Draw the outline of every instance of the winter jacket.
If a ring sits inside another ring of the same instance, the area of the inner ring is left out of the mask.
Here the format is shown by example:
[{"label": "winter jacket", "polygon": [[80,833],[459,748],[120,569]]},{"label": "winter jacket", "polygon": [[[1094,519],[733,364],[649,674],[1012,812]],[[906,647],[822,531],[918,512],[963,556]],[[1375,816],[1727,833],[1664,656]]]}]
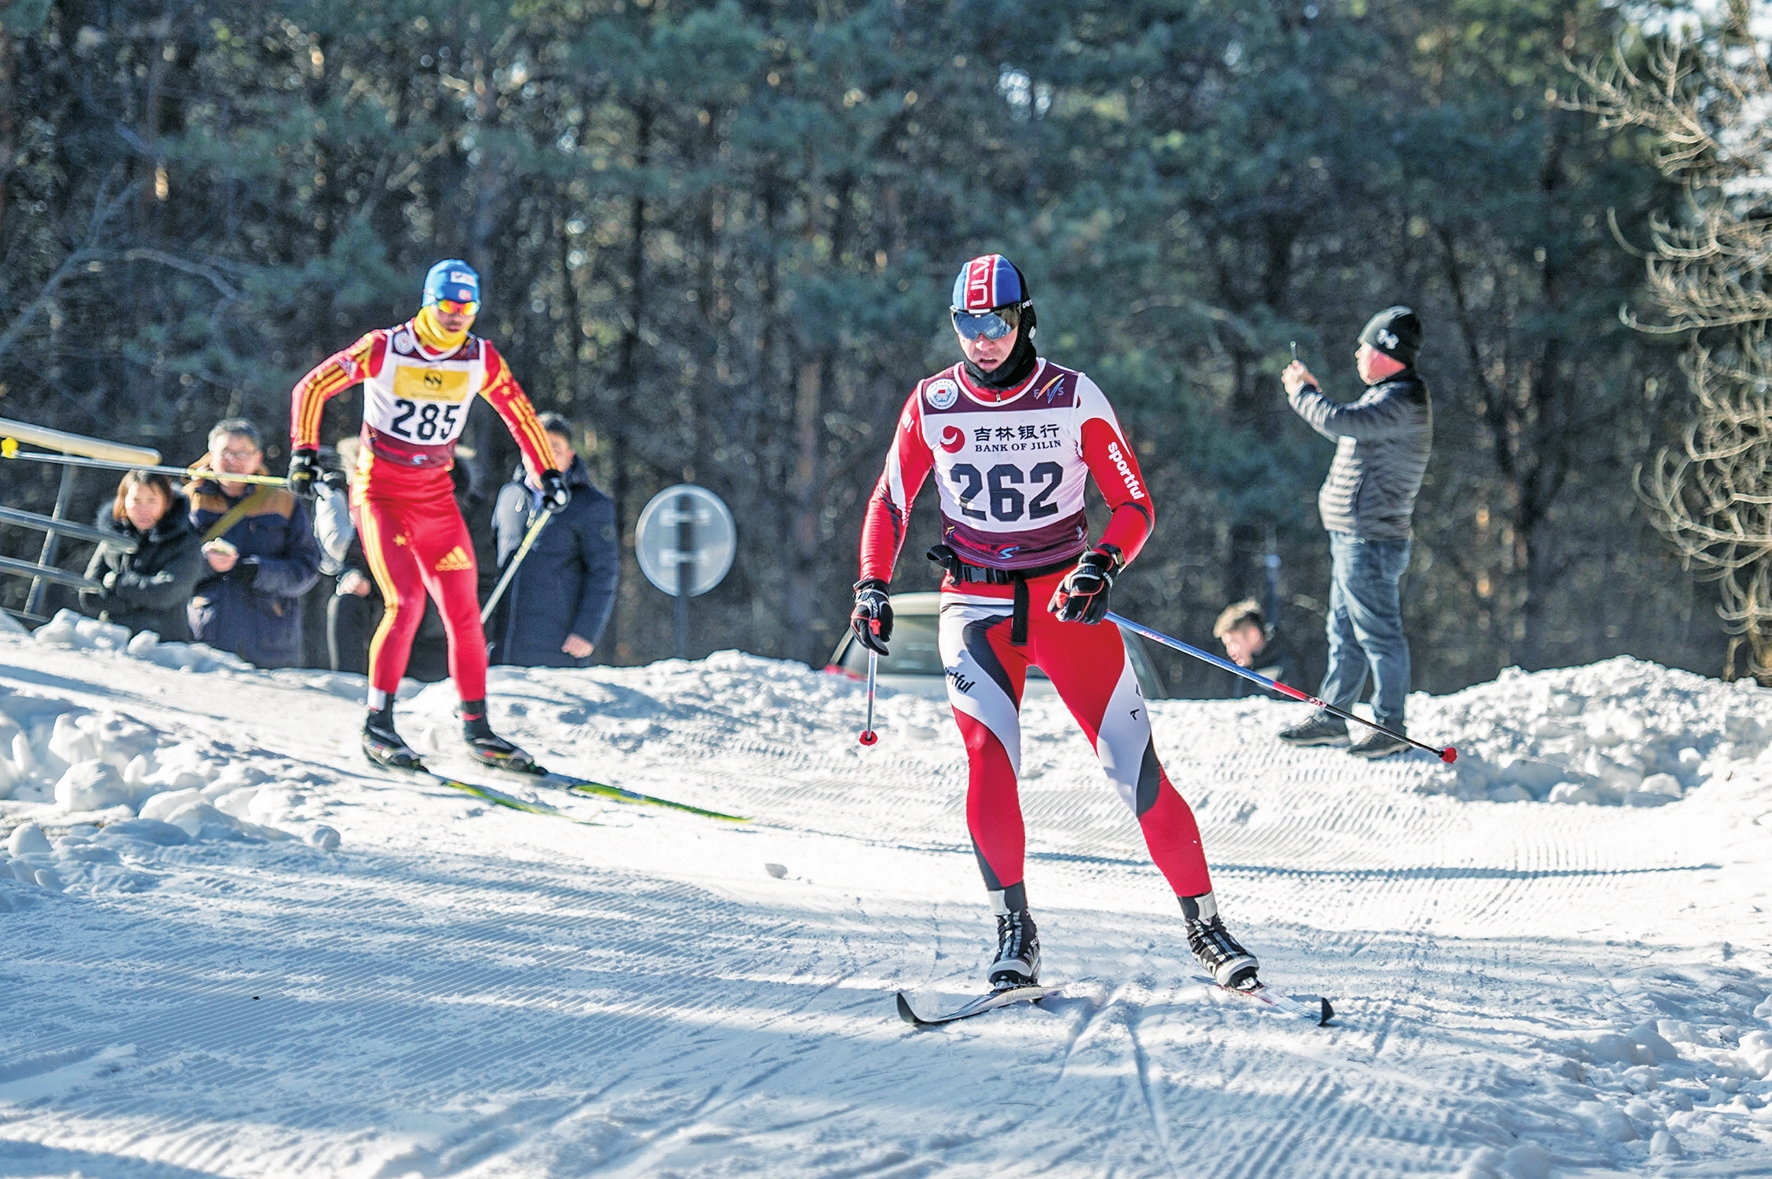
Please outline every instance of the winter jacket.
[{"label": "winter jacket", "polygon": [[1408,539],[1415,500],[1422,482],[1431,449],[1432,411],[1427,386],[1413,369],[1405,370],[1369,388],[1360,399],[1347,405],[1328,400],[1316,386],[1306,386],[1288,397],[1294,410],[1317,432],[1337,441],[1336,456],[1319,495],[1319,510],[1324,529],[1368,539]]},{"label": "winter jacket", "polygon": [[[583,461],[576,458],[565,476],[573,496],[568,506],[543,528],[504,594],[490,629],[493,663],[519,666],[588,667],[592,657],[574,659],[561,649],[571,633],[597,644],[612,612],[619,572],[619,555],[613,503],[593,485]],[[516,552],[533,518],[533,494],[521,470],[499,491],[493,517],[501,571]]]},{"label": "winter jacket", "polygon": [[[194,639],[238,655],[260,668],[299,666],[303,652],[301,597],[318,579],[321,554],[307,507],[287,491],[276,487],[222,535],[237,548],[240,559],[227,574],[216,573],[206,560],[188,612]],[[225,514],[256,490],[250,485],[241,497],[227,497],[214,481],[204,480],[191,485],[192,523],[202,536]]]},{"label": "winter jacket", "polygon": [[107,504],[98,514],[97,526],[139,546],[133,554],[109,545],[101,545],[91,558],[85,576],[105,582],[105,590],[81,592],[80,599],[83,612],[126,626],[133,632],[154,631],[165,641],[189,641],[191,637],[186,608],[206,564],[200,551],[201,538],[191,523],[189,504],[185,496],[175,492],[165,514],[145,535],[127,519],[115,519],[112,506]]},{"label": "winter jacket", "polygon": [[[1301,678],[1298,661],[1287,642],[1276,629],[1267,632],[1263,647],[1254,657],[1250,670],[1271,680],[1293,687],[1299,686]],[[1238,698],[1257,696],[1275,699],[1291,699],[1283,694],[1270,691],[1254,681],[1237,676],[1231,697]]]}]

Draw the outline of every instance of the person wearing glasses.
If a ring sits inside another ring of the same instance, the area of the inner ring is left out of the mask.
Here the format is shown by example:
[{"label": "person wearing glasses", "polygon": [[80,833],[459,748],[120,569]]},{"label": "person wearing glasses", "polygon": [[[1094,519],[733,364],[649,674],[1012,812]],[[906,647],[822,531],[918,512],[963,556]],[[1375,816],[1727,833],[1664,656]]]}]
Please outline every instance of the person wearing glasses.
[{"label": "person wearing glasses", "polygon": [[450,672],[460,697],[464,739],[471,757],[495,767],[527,772],[538,769],[527,753],[491,730],[486,703],[487,648],[479,614],[478,575],[472,540],[456,501],[451,475],[455,448],[475,395],[489,402],[510,430],[545,501],[562,510],[571,498],[533,406],[493,343],[468,332],[480,307],[480,277],[465,261],[448,258],[431,267],[424,281],[421,310],[406,323],[369,332],[310,371],[292,390],[290,486],[299,494],[309,495],[320,468],[318,459],[321,422],[326,401],[359,382],[365,386],[360,452],[351,488],[353,518],[385,609],[370,644],[368,710],[361,743],[370,760],[394,769],[423,770],[422,761],[396,732],[393,704],[429,594],[436,602],[448,636]]},{"label": "person wearing glasses", "polygon": [[203,567],[186,610],[193,639],[236,655],[263,669],[300,666],[304,654],[302,596],[318,582],[321,554],[307,507],[286,489],[231,476],[266,475],[261,435],[253,423],[240,417],[219,421],[208,435],[209,453],[200,466],[209,472],[187,486],[191,521],[200,537]]},{"label": "person wearing glasses", "polygon": [[[1117,626],[1102,626],[1114,578],[1145,544],[1155,517],[1136,457],[1102,391],[1088,376],[1039,357],[1034,344],[1036,316],[1025,277],[1006,257],[994,253],[967,261],[954,282],[950,312],[962,360],[918,382],[903,407],[884,469],[866,507],[851,625],[861,644],[885,654],[893,626],[888,586],[916,495],[932,474],[938,489],[942,541],[928,554],[944,566],[938,633],[951,704],[968,753],[967,823],[998,926],[998,945],[986,978],[996,989],[1037,983],[1040,951],[1024,878],[1025,831],[1018,793],[1019,708],[1029,666],[1041,667],[1093,744],[1109,780],[1137,818],[1153,860],[1180,901],[1190,951],[1220,986],[1254,988],[1258,963],[1226,930],[1218,911],[1195,817],[1157,760],[1148,712]],[[1111,511],[1105,530],[1090,543],[1084,488],[1092,477]]]}]

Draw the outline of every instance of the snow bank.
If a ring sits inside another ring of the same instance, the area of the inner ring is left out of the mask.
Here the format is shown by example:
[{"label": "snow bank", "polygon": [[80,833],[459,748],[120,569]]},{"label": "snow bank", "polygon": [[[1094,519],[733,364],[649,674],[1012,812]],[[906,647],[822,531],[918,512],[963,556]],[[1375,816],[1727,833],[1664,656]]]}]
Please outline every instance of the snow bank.
[{"label": "snow bank", "polygon": [[[196,841],[277,841],[299,839],[326,850],[338,847],[338,832],[320,824],[291,822],[289,813],[307,776],[284,759],[223,745],[201,734],[164,732],[122,711],[92,709],[61,697],[0,688],[0,798],[30,805],[37,817],[15,827],[6,841],[0,876],[53,892],[75,886],[98,891],[139,891],[153,879],[139,871],[121,870],[120,840],[158,849]],[[117,654],[184,672],[253,671],[239,659],[197,644],[161,643],[151,632],[130,637],[125,628],[63,611],[36,632],[35,641],[46,646]],[[0,892],[0,908],[18,907],[18,895]]]},{"label": "snow bank", "polygon": [[231,654],[200,644],[175,642],[163,643],[155,632],[141,632],[132,637],[126,627],[83,616],[64,608],[32,635],[35,641],[46,646],[103,651],[126,650],[129,655],[169,668],[199,672],[223,668],[250,670],[251,665]]},{"label": "snow bank", "polygon": [[1412,729],[1456,746],[1458,761],[1429,780],[1423,788],[1471,799],[1656,807],[1676,800],[1707,781],[1755,765],[1772,774],[1772,695],[1749,679],[1730,684],[1626,657],[1586,666],[1529,673],[1509,667],[1494,681],[1437,699],[1418,694],[1410,702]]}]

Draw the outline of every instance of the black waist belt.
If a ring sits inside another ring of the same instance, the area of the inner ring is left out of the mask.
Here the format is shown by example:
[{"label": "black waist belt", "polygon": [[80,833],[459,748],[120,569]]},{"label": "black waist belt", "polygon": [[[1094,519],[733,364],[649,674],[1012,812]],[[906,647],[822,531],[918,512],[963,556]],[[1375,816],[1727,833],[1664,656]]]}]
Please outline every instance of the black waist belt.
[{"label": "black waist belt", "polygon": [[928,550],[926,556],[943,567],[956,582],[1007,585],[1013,586],[1011,629],[1011,645],[1024,646],[1027,642],[1029,601],[1028,580],[1070,568],[1075,559],[1067,559],[1046,565],[1024,569],[1007,570],[975,565],[963,561],[949,545],[937,544]]}]

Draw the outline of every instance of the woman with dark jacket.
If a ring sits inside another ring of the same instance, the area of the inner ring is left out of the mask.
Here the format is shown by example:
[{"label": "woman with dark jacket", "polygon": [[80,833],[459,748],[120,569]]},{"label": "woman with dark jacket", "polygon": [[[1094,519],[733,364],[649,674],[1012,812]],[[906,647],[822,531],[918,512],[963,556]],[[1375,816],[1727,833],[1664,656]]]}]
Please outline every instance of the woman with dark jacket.
[{"label": "woman with dark jacket", "polygon": [[[572,425],[559,414],[540,415],[555,461],[572,493],[571,502],[542,529],[503,597],[487,630],[493,664],[531,667],[586,667],[613,609],[620,564],[613,503],[593,485],[588,470],[571,448]],[[498,493],[493,516],[500,571],[507,567],[537,511],[537,494],[521,468]]]},{"label": "woman with dark jacket", "polygon": [[189,503],[164,474],[137,469],[123,476],[113,504],[100,510],[96,525],[137,546],[131,553],[122,545],[101,544],[86,570],[87,578],[102,582],[103,590],[82,592],[81,607],[87,614],[128,627],[133,632],[154,631],[165,641],[190,641],[186,608],[203,569],[199,536],[189,518]]}]

